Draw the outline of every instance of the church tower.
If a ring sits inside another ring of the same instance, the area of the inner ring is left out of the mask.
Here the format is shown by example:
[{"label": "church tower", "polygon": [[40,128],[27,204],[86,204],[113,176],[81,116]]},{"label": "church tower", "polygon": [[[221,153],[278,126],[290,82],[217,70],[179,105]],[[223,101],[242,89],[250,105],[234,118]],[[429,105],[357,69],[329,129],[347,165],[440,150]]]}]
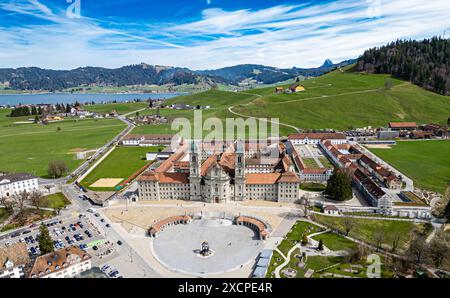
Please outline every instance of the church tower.
[{"label": "church tower", "polygon": [[236,201],[241,201],[245,200],[246,195],[245,182],[245,152],[244,145],[241,139],[238,139],[236,145],[235,169],[235,176],[234,180],[235,182],[235,190],[234,192]]},{"label": "church tower", "polygon": [[189,177],[190,189],[190,200],[201,201],[201,172],[200,174],[201,168],[201,157],[198,151],[198,147],[194,140],[191,140],[190,148],[189,152],[190,164],[190,173]]}]

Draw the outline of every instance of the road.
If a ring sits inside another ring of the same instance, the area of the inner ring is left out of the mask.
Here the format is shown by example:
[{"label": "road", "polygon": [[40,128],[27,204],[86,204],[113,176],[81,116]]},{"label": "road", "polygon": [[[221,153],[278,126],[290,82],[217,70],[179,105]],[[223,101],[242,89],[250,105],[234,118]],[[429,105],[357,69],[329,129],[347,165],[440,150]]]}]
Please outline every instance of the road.
[{"label": "road", "polygon": [[[119,255],[120,263],[128,267],[135,268],[133,277],[162,277],[152,269],[148,264],[127,242],[127,241],[116,232],[114,226],[107,217],[103,216],[97,217],[86,211],[90,208],[99,208],[91,204],[89,200],[83,200],[79,198],[84,193],[78,189],[78,187],[73,184],[69,184],[65,189],[65,193],[72,202],[71,210],[67,210],[66,212],[74,212],[83,213],[87,215],[90,221],[100,232],[106,239],[113,243],[116,243],[115,247]],[[118,241],[122,241],[122,245],[117,245]],[[105,225],[108,223],[111,227],[107,228]],[[121,272],[125,272],[121,268],[117,268]],[[101,222],[102,217],[106,222]],[[100,209],[98,213],[102,214]]]}]

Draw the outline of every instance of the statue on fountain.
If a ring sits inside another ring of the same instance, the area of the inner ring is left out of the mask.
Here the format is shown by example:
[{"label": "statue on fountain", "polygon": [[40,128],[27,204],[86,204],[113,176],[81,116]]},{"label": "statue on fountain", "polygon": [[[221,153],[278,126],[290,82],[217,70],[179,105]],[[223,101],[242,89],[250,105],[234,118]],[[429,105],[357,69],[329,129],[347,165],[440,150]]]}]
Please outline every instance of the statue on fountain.
[{"label": "statue on fountain", "polygon": [[207,241],[203,241],[205,242],[202,242],[202,248],[200,252],[201,255],[203,256],[207,256],[211,255],[212,252],[209,246],[209,243]]}]

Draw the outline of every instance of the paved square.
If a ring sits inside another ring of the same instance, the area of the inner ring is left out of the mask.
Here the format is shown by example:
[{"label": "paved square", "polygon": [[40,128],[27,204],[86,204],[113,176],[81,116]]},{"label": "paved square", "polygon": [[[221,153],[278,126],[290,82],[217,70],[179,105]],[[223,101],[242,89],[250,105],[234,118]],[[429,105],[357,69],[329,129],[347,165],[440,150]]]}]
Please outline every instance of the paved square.
[{"label": "paved square", "polygon": [[[235,225],[229,220],[217,219],[202,219],[200,220],[193,220],[190,224],[170,226],[166,228],[158,234],[158,238],[152,239],[153,252],[156,259],[170,270],[185,273],[197,275],[208,274],[220,274],[229,271],[238,269],[249,262],[254,260],[264,245],[263,241],[259,240],[254,231],[247,227]],[[196,251],[200,249],[203,241],[207,241],[214,253],[211,257],[204,258],[197,255]]]}]

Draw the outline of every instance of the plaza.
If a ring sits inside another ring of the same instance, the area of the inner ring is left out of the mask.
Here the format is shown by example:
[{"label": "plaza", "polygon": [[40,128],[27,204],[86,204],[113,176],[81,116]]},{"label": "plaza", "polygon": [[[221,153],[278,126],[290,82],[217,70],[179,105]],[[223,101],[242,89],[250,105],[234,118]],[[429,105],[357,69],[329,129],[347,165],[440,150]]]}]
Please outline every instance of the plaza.
[{"label": "plaza", "polygon": [[[219,274],[238,269],[242,266],[254,260],[257,255],[264,245],[262,240],[259,240],[259,236],[249,227],[233,224],[232,220],[227,219],[209,218],[195,219],[188,224],[171,225],[159,234],[157,238],[152,239],[150,245],[155,258],[164,266],[170,270],[192,275],[202,275],[207,274],[212,275]],[[202,257],[198,253],[205,241],[209,244],[212,254],[207,257]]]}]

